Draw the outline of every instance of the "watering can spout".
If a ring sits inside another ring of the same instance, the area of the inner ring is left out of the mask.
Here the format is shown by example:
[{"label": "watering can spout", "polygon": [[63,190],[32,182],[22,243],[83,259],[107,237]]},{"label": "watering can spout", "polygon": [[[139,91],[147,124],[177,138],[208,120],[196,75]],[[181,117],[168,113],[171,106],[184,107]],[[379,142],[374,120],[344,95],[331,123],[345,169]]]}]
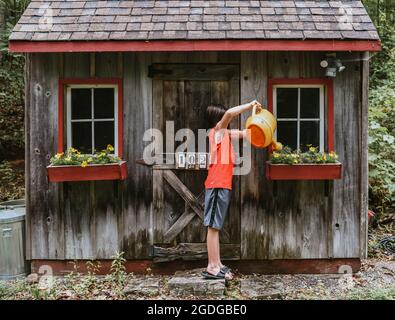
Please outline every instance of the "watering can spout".
[{"label": "watering can spout", "polygon": [[277,127],[277,123],[275,118],[272,113],[265,109],[257,111],[256,106],[254,106],[252,114],[246,121],[246,128],[249,130],[248,139],[254,147],[259,148],[271,147],[273,150],[278,151],[282,149],[282,144],[274,140],[274,134]]},{"label": "watering can spout", "polygon": [[283,149],[283,147],[282,143],[281,143],[277,141],[273,140],[273,141],[271,145],[272,150],[275,151],[279,151]]}]

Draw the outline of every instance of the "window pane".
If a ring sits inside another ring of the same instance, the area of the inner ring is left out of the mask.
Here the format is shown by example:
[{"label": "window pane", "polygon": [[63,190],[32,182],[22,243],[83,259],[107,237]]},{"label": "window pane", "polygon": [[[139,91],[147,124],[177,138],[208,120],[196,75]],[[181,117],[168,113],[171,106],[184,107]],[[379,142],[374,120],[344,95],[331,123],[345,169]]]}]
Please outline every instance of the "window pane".
[{"label": "window pane", "polygon": [[113,119],[114,117],[114,88],[100,88],[98,89],[94,89],[94,111],[95,119]]},{"label": "window pane", "polygon": [[106,149],[108,144],[110,144],[114,147],[114,122],[112,121],[108,121],[106,122],[95,122],[95,148],[98,152],[99,151]]},{"label": "window pane", "polygon": [[277,88],[277,118],[297,118],[298,96],[298,89],[296,88]]},{"label": "window pane", "polygon": [[91,119],[92,114],[91,109],[91,89],[71,89],[71,116],[73,120],[76,119]]},{"label": "window pane", "polygon": [[295,121],[279,121],[277,125],[277,140],[283,144],[284,146],[288,146],[293,149],[297,149],[297,122]]},{"label": "window pane", "polygon": [[320,118],[319,110],[320,102],[320,89],[318,88],[301,88],[301,105],[300,114],[301,118]]},{"label": "window pane", "polygon": [[307,145],[311,145],[315,147],[319,148],[320,140],[320,130],[319,121],[301,121],[300,126],[300,148],[302,151],[306,151],[308,149]]},{"label": "window pane", "polygon": [[72,123],[72,147],[84,154],[91,154],[92,152],[92,123],[90,122],[76,122]]}]

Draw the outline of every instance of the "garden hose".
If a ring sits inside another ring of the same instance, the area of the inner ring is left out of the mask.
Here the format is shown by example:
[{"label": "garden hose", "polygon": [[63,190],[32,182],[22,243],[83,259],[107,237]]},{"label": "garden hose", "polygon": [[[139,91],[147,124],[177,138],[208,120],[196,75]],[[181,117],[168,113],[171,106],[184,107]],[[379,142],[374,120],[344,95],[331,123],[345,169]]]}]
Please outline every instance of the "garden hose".
[{"label": "garden hose", "polygon": [[395,236],[389,236],[383,238],[378,242],[377,247],[387,252],[391,253],[395,253]]}]

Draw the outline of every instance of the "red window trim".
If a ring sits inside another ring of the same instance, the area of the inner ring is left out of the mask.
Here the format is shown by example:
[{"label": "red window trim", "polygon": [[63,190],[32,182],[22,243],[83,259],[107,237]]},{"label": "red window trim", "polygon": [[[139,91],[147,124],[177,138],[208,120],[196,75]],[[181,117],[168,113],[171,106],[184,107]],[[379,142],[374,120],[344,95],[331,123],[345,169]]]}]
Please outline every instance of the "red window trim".
[{"label": "red window trim", "polygon": [[295,78],[291,79],[285,78],[281,78],[277,79],[273,78],[268,80],[268,111],[273,112],[273,85],[285,84],[294,85],[300,84],[301,85],[305,84],[312,85],[322,85],[326,86],[327,92],[327,104],[328,108],[327,113],[327,141],[328,151],[334,151],[334,99],[333,84],[333,80],[328,78]]},{"label": "red window trim", "polygon": [[123,78],[60,78],[58,84],[58,153],[64,152],[64,90],[66,85],[70,85],[74,84],[79,85],[89,84],[94,85],[105,84],[118,85],[118,152],[118,156],[122,159],[123,149]]}]

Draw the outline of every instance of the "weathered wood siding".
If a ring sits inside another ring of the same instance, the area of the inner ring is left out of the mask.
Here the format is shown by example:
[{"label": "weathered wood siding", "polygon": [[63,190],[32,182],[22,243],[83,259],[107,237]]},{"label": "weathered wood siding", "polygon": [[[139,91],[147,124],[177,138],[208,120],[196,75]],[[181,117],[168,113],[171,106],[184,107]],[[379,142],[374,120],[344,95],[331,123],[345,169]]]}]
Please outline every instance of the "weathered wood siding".
[{"label": "weathered wood siding", "polygon": [[[361,205],[361,194],[366,198],[366,183],[367,171],[361,172],[362,145],[366,149],[366,116],[362,117],[362,88],[361,75],[367,78],[367,70],[361,71],[360,55],[344,54],[344,59],[353,61],[347,63],[347,69],[334,80],[335,133],[335,150],[339,155],[339,159],[343,164],[343,179],[329,183],[328,192],[325,192],[325,181],[288,181],[268,182],[263,179],[265,168],[261,165],[266,161],[267,153],[261,150],[253,150],[252,172],[249,176],[242,178],[242,230],[241,234],[242,258],[247,259],[325,258],[360,257],[360,242],[365,243],[366,233],[362,227],[360,233],[361,217],[365,219],[368,204]],[[246,102],[256,97],[262,101],[267,102],[266,82],[268,78],[313,78],[322,77],[323,70],[318,65],[324,55],[317,53],[294,53],[290,52],[270,53],[243,53],[241,59],[241,90],[242,102]],[[248,115],[243,115],[244,121]],[[368,90],[365,83],[364,90]],[[366,114],[366,105],[363,110]]]},{"label": "weathered wood siding", "polygon": [[[29,54],[27,59],[26,116],[26,131],[27,148],[26,157],[28,222],[28,257],[32,259],[110,259],[116,250],[124,251],[128,259],[148,259],[151,245],[163,235],[163,224],[168,224],[168,215],[153,209],[153,176],[152,169],[135,163],[142,157],[145,144],[142,139],[144,132],[152,126],[154,116],[164,116],[153,114],[153,80],[148,77],[148,67],[153,63],[240,63],[240,99],[243,103],[256,98],[267,104],[267,79],[272,78],[305,78],[322,77],[319,61],[325,55],[318,53],[269,52],[241,53],[183,53]],[[343,165],[343,179],[329,183],[326,191],[324,181],[268,182],[265,178],[265,162],[267,155],[266,150],[253,150],[252,173],[239,179],[240,215],[227,223],[231,238],[240,240],[242,259],[256,259],[358,257],[364,255],[366,243],[366,155],[367,69],[366,62],[359,61],[360,55],[344,54],[344,58],[356,61],[346,63],[347,69],[334,80],[335,119],[335,148]],[[86,78],[91,77],[122,77],[124,86],[123,142],[124,158],[128,163],[128,179],[123,182],[106,181],[54,184],[47,182],[46,169],[50,156],[57,151],[58,77]],[[193,231],[200,219],[194,219],[186,228],[187,233]],[[184,237],[190,242],[205,235]],[[240,119],[243,125],[247,114]]]},{"label": "weathered wood siding", "polygon": [[56,150],[57,140],[57,102],[58,98],[57,79],[61,70],[61,56],[49,54],[34,55],[29,56],[27,70],[29,82],[27,86],[26,95],[29,102],[28,109],[26,140],[27,144],[28,156],[26,160],[27,172],[26,182],[29,193],[27,200],[28,217],[30,236],[28,242],[31,259],[61,259],[65,257],[64,215],[60,205],[62,194],[61,190],[62,186],[48,183],[46,173],[46,168],[50,155]]},{"label": "weathered wood siding", "polygon": [[[362,92],[363,83],[361,70],[363,63],[359,54],[351,55],[344,54],[342,58],[349,60],[356,60],[347,63],[347,72],[339,74],[334,84],[335,114],[335,146],[343,166],[343,179],[334,183],[332,198],[332,219],[333,257],[360,257],[360,237],[366,237],[360,227],[361,219],[365,221],[367,213],[367,208],[362,208],[368,203],[362,204],[361,200],[366,191],[367,177],[366,164],[362,163],[364,158],[367,162],[366,154],[367,150],[366,138],[367,134],[367,116],[361,116],[367,112],[366,100],[362,104],[362,97],[367,94]],[[363,173],[361,167],[365,167]],[[361,132],[364,127],[365,133]],[[366,83],[364,87],[367,90]],[[362,69],[367,72],[366,68]]]}]

